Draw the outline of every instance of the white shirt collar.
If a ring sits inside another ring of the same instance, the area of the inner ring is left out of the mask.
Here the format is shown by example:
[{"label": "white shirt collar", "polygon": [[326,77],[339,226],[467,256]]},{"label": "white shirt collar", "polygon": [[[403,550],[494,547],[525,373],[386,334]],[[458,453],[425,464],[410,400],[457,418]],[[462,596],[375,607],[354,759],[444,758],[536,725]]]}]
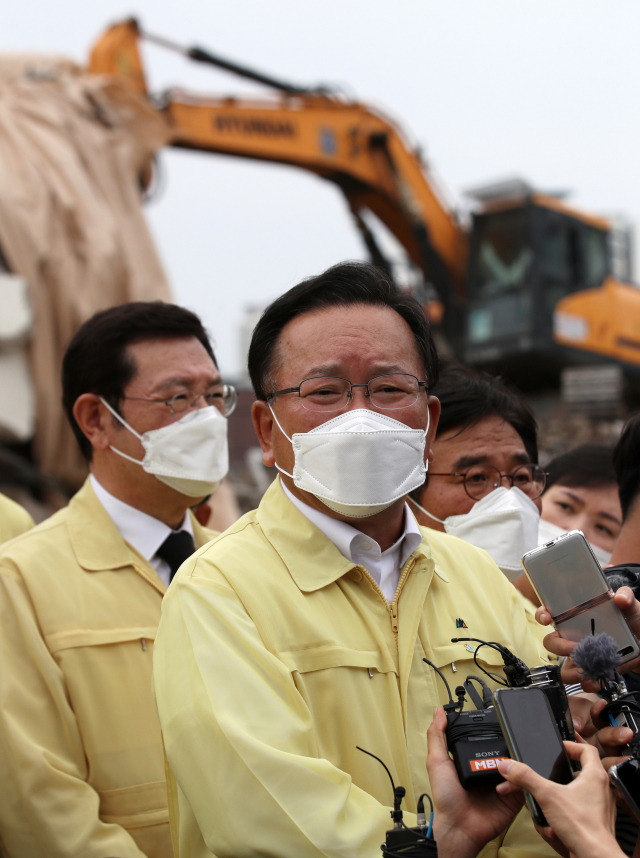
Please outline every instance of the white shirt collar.
[{"label": "white shirt collar", "polygon": [[[136,549],[147,561],[151,561],[159,548],[172,531],[170,527],[159,520],[123,502],[105,490],[92,473],[90,476],[91,485],[96,495],[115,525],[123,539]],[[178,530],[185,530],[193,536],[193,529],[188,510],[184,519]]]},{"label": "white shirt collar", "polygon": [[387,600],[391,603],[396,590],[400,571],[409,557],[422,541],[422,535],[416,520],[407,503],[405,502],[404,531],[397,541],[389,548],[382,552],[377,542],[352,526],[306,504],[293,495],[281,480],[282,488],[289,499],[335,546],[343,555],[353,562],[364,566],[379,584]]}]

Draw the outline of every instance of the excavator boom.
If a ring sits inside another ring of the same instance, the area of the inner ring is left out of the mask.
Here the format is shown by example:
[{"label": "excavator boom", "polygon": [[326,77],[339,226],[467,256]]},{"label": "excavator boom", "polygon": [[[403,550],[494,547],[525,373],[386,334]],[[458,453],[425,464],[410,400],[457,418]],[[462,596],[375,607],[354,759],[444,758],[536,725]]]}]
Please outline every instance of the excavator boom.
[{"label": "excavator boom", "polygon": [[523,386],[543,378],[553,383],[562,367],[576,363],[618,362],[628,374],[640,376],[640,291],[611,279],[607,249],[609,223],[569,209],[557,200],[528,192],[520,199],[492,197],[485,188],[482,209],[474,215],[471,231],[465,231],[438,191],[436,183],[393,120],[366,105],[344,99],[327,87],[307,88],[279,80],[196,47],[185,48],[166,39],[143,34],[133,18],[110,28],[92,49],[89,71],[123,77],[136,91],[148,94],[138,43],[141,36],[199,62],[208,63],[275,89],[271,98],[202,98],[174,89],[154,101],[168,124],[173,146],[291,165],[309,171],[339,186],[375,263],[388,264],[377,244],[365,213],[372,212],[394,235],[440,300],[425,303],[426,314],[438,322],[444,309],[444,332],[457,355],[468,362],[503,373]]},{"label": "excavator boom", "polygon": [[[368,208],[382,221],[404,247],[412,260],[440,290],[448,284],[457,287],[460,299],[466,256],[466,237],[425,176],[423,169],[392,123],[361,104],[340,102],[323,96],[289,99],[274,103],[228,99],[208,100],[194,99],[185,94],[171,92],[165,109],[175,131],[172,145],[293,165],[314,173],[340,186],[354,214]],[[443,272],[433,270],[438,264],[424,258],[423,233],[441,261]]]},{"label": "excavator boom", "polygon": [[[157,37],[150,37],[190,57],[213,64],[277,88],[277,95],[271,99],[199,98],[179,90],[168,91],[162,99],[162,107],[172,131],[172,146],[200,150],[298,166],[340,186],[369,247],[375,243],[362,216],[366,209],[374,213],[394,235],[434,289],[447,310],[462,301],[467,249],[466,235],[442,199],[428,173],[395,124],[380,113],[360,103],[344,101],[325,88],[307,89],[284,83],[232,63],[198,48],[183,49]],[[138,44],[141,33],[137,23],[132,20],[111,27],[92,50],[89,71],[127,77],[136,89],[146,86]]]}]

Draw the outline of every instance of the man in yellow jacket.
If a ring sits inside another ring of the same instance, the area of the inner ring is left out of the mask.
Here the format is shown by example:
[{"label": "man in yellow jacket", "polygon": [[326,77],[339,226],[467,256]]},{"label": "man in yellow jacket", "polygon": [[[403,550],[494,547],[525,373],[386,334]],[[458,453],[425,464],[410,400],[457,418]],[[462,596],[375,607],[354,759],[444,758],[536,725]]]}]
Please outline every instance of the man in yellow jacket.
[{"label": "man in yellow jacket", "polygon": [[34,522],[27,510],[11,499],[0,493],[0,544],[9,540],[34,527]]},{"label": "man in yellow jacket", "polygon": [[[424,314],[414,299],[396,289],[377,268],[356,263],[337,266],[287,292],[266,310],[253,333],[248,363],[257,399],[252,413],[265,464],[281,471],[259,506],[186,562],[165,599],[154,659],[156,698],[170,770],[170,810],[175,854],[181,858],[240,858],[263,855],[285,858],[374,858],[390,825],[391,789],[385,769],[355,746],[379,756],[406,791],[407,824],[414,825],[418,795],[428,790],[426,733],[436,707],[448,701],[445,684],[424,658],[441,670],[452,689],[479,671],[501,672],[500,654],[485,647],[474,666],[475,644],[450,641],[458,636],[500,641],[531,666],[545,662],[545,654],[531,630],[516,592],[486,553],[454,537],[418,527],[405,498],[411,489],[423,483],[440,404],[427,391],[437,378],[437,358]],[[493,813],[484,798],[486,808],[476,829],[459,840],[452,826],[439,844],[440,855],[466,858],[486,848],[486,855],[534,856],[555,854],[533,829],[530,817]],[[461,825],[465,823],[465,803],[475,799],[460,788]],[[437,817],[436,836],[444,833]]]},{"label": "man in yellow jacket", "polygon": [[197,317],[182,308],[158,302],[123,305],[97,314],[80,329],[66,351],[63,367],[63,402],[90,468],[90,476],[68,507],[0,549],[0,836],[4,853],[12,858],[168,858],[172,855],[161,736],[152,694],[152,656],[162,599],[179,563],[216,534],[201,528],[189,509],[214,490],[228,468],[225,415],[233,409],[235,392],[222,382],[207,335]]}]

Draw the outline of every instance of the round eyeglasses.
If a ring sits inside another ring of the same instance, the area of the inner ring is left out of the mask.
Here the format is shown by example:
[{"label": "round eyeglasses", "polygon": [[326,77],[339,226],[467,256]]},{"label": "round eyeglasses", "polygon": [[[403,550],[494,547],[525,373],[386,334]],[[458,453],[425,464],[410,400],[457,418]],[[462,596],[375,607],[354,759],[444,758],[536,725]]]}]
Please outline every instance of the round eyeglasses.
[{"label": "round eyeglasses", "polygon": [[214,406],[226,417],[230,416],[235,409],[237,402],[237,391],[232,385],[222,384],[203,394],[188,390],[178,393],[166,400],[149,398],[129,397],[125,396],[121,398],[139,401],[152,402],[164,405],[168,408],[174,420],[179,420],[189,412],[197,409],[200,398],[209,406]]},{"label": "round eyeglasses", "polygon": [[533,500],[537,499],[544,491],[547,475],[538,465],[530,464],[521,465],[511,474],[503,474],[496,468],[490,465],[478,464],[463,472],[446,473],[428,472],[428,476],[451,476],[463,478],[463,486],[468,496],[475,500],[479,500],[495,489],[501,486],[504,479],[508,480],[511,487],[517,487]]},{"label": "round eyeglasses", "polygon": [[413,375],[402,373],[393,373],[375,377],[363,384],[353,384],[344,378],[322,376],[305,379],[299,386],[276,391],[267,397],[269,401],[280,395],[297,393],[304,408],[317,412],[334,412],[344,410],[348,405],[353,395],[353,389],[360,387],[365,388],[365,395],[369,397],[372,406],[381,410],[397,410],[411,406],[417,401],[421,388],[427,389],[427,382],[420,381]]}]

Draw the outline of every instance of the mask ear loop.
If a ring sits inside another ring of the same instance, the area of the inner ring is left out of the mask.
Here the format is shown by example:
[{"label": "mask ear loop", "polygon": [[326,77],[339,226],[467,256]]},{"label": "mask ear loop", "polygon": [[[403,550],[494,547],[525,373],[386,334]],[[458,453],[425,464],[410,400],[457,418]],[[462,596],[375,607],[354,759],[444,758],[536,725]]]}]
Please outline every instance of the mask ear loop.
[{"label": "mask ear loop", "polygon": [[[425,431],[425,445],[426,443],[426,438],[428,434],[430,426],[430,411],[428,407],[428,416],[427,425]],[[424,471],[427,475],[429,465],[428,456],[424,463]],[[426,514],[429,515],[429,513]]]},{"label": "mask ear loop", "polygon": [[[135,436],[141,441],[143,440],[141,435],[140,435],[106,402],[102,396],[98,397],[103,404],[119,422],[123,425]],[[109,449],[126,459],[143,467],[143,462],[132,457],[124,453],[111,445],[110,445]]]},{"label": "mask ear loop", "polygon": [[409,497],[410,502],[416,507],[424,514],[435,521],[444,525],[445,522],[432,514],[416,501],[413,498]]},{"label": "mask ear loop", "polygon": [[[273,410],[269,401],[267,399],[267,404],[271,413],[273,418],[284,436],[292,445],[292,440],[286,433],[279,422]],[[280,472],[288,476],[293,480],[294,479],[293,475],[286,471],[281,468],[274,460],[275,468]]]}]

